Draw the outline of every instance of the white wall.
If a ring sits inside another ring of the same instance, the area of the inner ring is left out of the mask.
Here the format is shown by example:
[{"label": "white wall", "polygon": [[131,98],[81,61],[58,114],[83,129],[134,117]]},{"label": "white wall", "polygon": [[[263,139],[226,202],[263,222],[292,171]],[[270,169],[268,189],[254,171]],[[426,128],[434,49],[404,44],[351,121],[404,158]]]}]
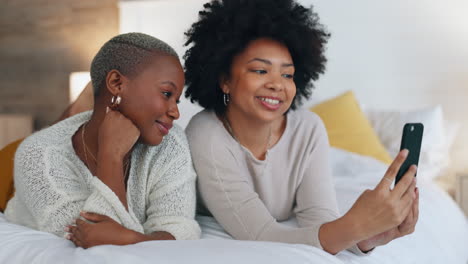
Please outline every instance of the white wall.
[{"label": "white wall", "polygon": [[450,120],[459,122],[462,126],[453,151],[454,165],[460,170],[468,168],[468,118],[466,114],[468,110],[468,20],[467,16],[468,0],[411,0],[376,1],[368,0],[339,1],[318,1],[304,0],[306,4],[314,3],[322,21],[332,34],[327,51],[329,61],[327,71],[317,84],[316,96],[323,98],[338,94],[352,88],[360,101],[371,107],[392,109],[399,108],[411,109],[438,104],[442,104],[446,117]]},{"label": "white wall", "polygon": [[[438,104],[442,104],[447,118],[459,122],[463,125],[454,150],[455,164],[458,170],[468,168],[468,124],[468,80],[468,19],[466,15],[468,8],[468,0],[402,0],[384,1],[362,0],[345,1],[321,0],[302,0],[307,5],[313,3],[322,21],[332,34],[328,47],[327,56],[329,60],[326,72],[316,84],[314,96],[323,99],[336,95],[350,89],[354,90],[359,100],[370,107],[393,109],[400,108],[409,109]],[[160,0],[156,1],[141,1],[121,2],[121,32],[137,31],[149,33],[164,40],[174,47],[181,56],[185,50],[182,46],[184,39],[183,33],[197,18],[197,14],[205,0]],[[200,109],[184,100],[180,106],[182,114],[180,124],[185,125],[193,113]]]},{"label": "white wall", "polygon": [[[159,0],[155,1],[124,1],[120,3],[120,33],[134,32],[132,31],[143,32],[152,35],[166,42],[175,49],[181,59],[185,51],[183,46],[185,38],[184,33],[198,17],[198,11],[202,9],[205,0]],[[179,108],[181,115],[177,123],[183,127],[187,125],[192,115],[201,110],[199,106],[191,104],[183,95],[180,101]]]}]

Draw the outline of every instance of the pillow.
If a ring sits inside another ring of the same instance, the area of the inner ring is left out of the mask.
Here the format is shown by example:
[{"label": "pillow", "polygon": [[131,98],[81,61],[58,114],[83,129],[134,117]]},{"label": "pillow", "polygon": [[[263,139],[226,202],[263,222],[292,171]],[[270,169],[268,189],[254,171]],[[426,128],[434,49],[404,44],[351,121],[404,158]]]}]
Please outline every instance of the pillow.
[{"label": "pillow", "polygon": [[4,147],[0,152],[0,211],[2,212],[5,210],[7,202],[11,199],[14,193],[13,177],[14,157],[16,150],[23,139],[20,139]]},{"label": "pillow", "polygon": [[331,146],[377,159],[387,164],[391,163],[392,159],[382,144],[367,118],[361,110],[352,90],[341,95],[313,106],[310,110],[319,115],[323,121],[327,130],[328,135]]},{"label": "pillow", "polygon": [[379,137],[384,145],[391,155],[396,155],[400,148],[403,127],[405,123],[414,123],[416,122],[423,123],[424,129],[418,172],[418,176],[430,179],[434,179],[447,169],[450,163],[450,148],[453,143],[457,133],[458,125],[454,123],[447,123],[444,119],[441,105],[417,110],[406,111],[396,110],[383,110],[365,109],[366,114]]}]

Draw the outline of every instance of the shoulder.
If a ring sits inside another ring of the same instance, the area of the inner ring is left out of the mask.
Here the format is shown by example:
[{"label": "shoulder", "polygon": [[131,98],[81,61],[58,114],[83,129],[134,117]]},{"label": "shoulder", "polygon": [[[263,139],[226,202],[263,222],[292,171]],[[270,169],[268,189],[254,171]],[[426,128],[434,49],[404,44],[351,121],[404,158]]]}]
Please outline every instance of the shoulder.
[{"label": "shoulder", "polygon": [[297,109],[299,110],[289,112],[287,116],[288,120],[288,124],[292,129],[296,133],[307,135],[311,135],[317,137],[327,137],[327,132],[324,124],[320,117],[317,114],[306,109]]},{"label": "shoulder", "polygon": [[195,165],[199,164],[203,161],[215,162],[220,160],[224,161],[227,158],[234,160],[242,153],[240,146],[231,136],[226,130],[224,126],[217,116],[214,111],[204,110],[194,116],[189,123],[186,129],[186,131],[193,159]]},{"label": "shoulder", "polygon": [[225,129],[222,124],[218,119],[216,115],[213,111],[203,110],[192,117],[186,129],[188,140],[191,148],[197,148],[198,146],[202,148],[206,147],[209,145],[217,144],[223,142],[227,142],[229,141],[226,135]]},{"label": "shoulder", "polygon": [[64,148],[66,143],[68,143],[73,135],[81,124],[88,120],[92,112],[87,112],[69,118],[62,121],[49,127],[43,129],[34,133],[25,139],[20,145],[17,150],[16,155],[18,157],[31,155],[35,153],[41,153],[50,148]]},{"label": "shoulder", "polygon": [[199,134],[199,132],[205,132],[210,131],[214,128],[218,126],[219,121],[216,116],[216,114],[212,111],[207,110],[203,110],[198,113],[192,117],[189,123],[186,128],[186,132],[189,138],[195,135]]}]

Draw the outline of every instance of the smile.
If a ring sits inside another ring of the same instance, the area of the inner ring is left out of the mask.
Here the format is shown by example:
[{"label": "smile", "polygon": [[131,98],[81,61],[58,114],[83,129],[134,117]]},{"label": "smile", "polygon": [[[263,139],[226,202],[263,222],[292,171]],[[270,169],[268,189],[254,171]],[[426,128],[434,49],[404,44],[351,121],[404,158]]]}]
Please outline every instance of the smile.
[{"label": "smile", "polygon": [[157,120],[155,121],[158,127],[162,133],[163,135],[167,135],[169,132],[169,131],[172,127],[172,125],[168,123],[165,123]]},{"label": "smile", "polygon": [[275,110],[279,109],[281,105],[284,102],[279,99],[280,98],[268,97],[255,97],[258,99],[262,106],[263,106],[268,110]]},{"label": "smile", "polygon": [[267,98],[263,97],[258,97],[259,99],[272,105],[276,105],[280,103],[280,100]]}]

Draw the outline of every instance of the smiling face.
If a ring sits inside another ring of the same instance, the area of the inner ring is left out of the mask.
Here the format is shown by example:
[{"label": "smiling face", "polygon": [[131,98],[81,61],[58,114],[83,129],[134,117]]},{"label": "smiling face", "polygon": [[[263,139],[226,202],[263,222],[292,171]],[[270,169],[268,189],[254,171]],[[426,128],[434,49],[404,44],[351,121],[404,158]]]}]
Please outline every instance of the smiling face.
[{"label": "smiling face", "polygon": [[173,121],[179,118],[179,113],[177,104],[181,95],[185,82],[183,70],[179,61],[176,57],[167,55],[154,55],[150,62],[144,67],[142,71],[133,78],[129,78],[123,77],[121,98],[122,96],[122,102],[119,107],[120,111],[135,124],[140,131],[140,141],[145,144],[150,145],[156,145],[160,144],[164,136],[168,134],[173,124]]},{"label": "smiling face", "polygon": [[284,114],[290,107],[296,93],[296,87],[293,79],[294,71],[294,67],[292,59],[287,47],[276,41],[262,38],[251,42],[246,49],[235,57],[232,64],[229,78],[221,82],[221,87],[224,93],[230,93],[230,101],[226,109],[230,115],[243,117],[254,121],[269,122],[282,118]]}]

